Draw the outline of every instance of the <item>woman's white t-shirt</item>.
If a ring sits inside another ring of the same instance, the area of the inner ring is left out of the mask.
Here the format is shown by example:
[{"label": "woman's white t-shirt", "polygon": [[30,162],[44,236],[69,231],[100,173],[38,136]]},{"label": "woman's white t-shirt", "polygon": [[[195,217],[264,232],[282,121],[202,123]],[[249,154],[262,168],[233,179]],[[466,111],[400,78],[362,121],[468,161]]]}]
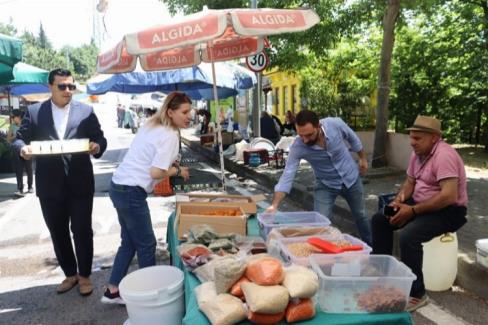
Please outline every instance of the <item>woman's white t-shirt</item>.
[{"label": "woman's white t-shirt", "polygon": [[129,149],[122,162],[113,174],[112,181],[116,184],[134,186],[140,186],[148,193],[152,192],[155,184],[161,180],[153,179],[150,175],[150,167],[156,167],[165,170],[169,169],[177,158],[179,151],[179,140],[178,131],[169,127],[163,126],[147,126],[140,129],[133,140]]}]

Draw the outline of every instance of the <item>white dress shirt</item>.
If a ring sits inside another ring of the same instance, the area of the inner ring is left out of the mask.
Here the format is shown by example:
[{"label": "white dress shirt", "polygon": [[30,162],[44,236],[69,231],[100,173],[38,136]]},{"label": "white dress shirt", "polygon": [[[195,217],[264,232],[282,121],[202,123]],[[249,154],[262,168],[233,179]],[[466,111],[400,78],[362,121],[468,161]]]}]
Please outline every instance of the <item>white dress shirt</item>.
[{"label": "white dress shirt", "polygon": [[58,135],[59,139],[64,139],[65,134],[68,121],[69,114],[70,108],[70,103],[69,103],[64,107],[60,107],[56,106],[52,101],[52,114],[54,122],[54,125]]}]

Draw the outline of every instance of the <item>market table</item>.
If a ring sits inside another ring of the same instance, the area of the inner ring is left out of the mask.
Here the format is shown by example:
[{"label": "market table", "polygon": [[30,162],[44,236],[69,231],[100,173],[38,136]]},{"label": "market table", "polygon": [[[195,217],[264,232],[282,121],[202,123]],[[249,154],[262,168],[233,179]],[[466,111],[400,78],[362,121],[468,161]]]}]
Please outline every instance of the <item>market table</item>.
[{"label": "market table", "polygon": [[[199,310],[194,289],[200,282],[196,277],[185,268],[177,253],[177,246],[181,243],[178,239],[174,224],[175,220],[175,213],[172,213],[168,220],[166,241],[167,241],[173,265],[181,269],[184,273],[185,304],[186,312],[183,321],[183,325],[209,325],[211,324],[203,313]],[[409,312],[381,314],[339,314],[323,313],[317,305],[316,317],[311,320],[299,323],[302,324],[315,325],[330,324],[360,324],[364,325],[371,324],[412,324],[411,316]],[[249,217],[247,224],[248,236],[259,236],[259,229],[256,217]],[[248,321],[244,321],[239,324],[252,324]]]}]

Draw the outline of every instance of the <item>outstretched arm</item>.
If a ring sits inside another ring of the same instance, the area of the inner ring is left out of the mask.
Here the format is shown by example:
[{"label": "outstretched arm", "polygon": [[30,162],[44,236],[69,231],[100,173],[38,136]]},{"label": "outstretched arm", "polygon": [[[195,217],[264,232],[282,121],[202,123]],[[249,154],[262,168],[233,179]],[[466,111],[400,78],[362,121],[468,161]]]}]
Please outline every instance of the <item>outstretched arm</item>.
[{"label": "outstretched arm", "polygon": [[275,192],[273,198],[271,205],[264,211],[267,213],[273,213],[277,212],[279,204],[280,204],[282,200],[286,197],[286,193],[284,192]]}]

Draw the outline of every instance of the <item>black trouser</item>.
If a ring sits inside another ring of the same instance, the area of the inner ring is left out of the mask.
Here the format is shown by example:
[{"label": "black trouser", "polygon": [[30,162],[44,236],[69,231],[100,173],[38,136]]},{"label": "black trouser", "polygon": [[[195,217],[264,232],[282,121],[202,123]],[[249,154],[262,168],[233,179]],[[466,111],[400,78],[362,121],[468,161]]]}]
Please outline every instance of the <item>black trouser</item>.
[{"label": "black trouser", "polygon": [[422,243],[427,242],[436,237],[448,232],[455,232],[466,223],[466,207],[452,205],[438,211],[425,214],[418,215],[401,228],[390,225],[388,220],[383,214],[379,213],[375,214],[372,218],[373,250],[373,254],[384,254],[391,255],[393,243],[393,231],[400,229],[400,243],[401,259],[412,271],[417,277],[412,286],[410,296],[420,298],[425,294],[425,289],[422,270],[423,256],[423,250]]},{"label": "black trouser", "polygon": [[[67,197],[63,198],[40,198],[41,207],[46,224],[50,232],[56,256],[59,264],[66,276],[72,276],[78,274],[84,277],[90,277],[93,257],[93,242],[92,217],[93,197]],[[70,223],[74,241],[76,254],[76,259],[74,254],[70,234]]]},{"label": "black trouser", "polygon": [[31,189],[33,185],[33,177],[32,164],[32,160],[26,160],[20,156],[17,152],[13,151],[13,158],[15,173],[16,173],[17,185],[18,190],[22,192],[24,187],[23,184],[23,178],[24,168],[28,176],[27,177],[28,189]]}]

